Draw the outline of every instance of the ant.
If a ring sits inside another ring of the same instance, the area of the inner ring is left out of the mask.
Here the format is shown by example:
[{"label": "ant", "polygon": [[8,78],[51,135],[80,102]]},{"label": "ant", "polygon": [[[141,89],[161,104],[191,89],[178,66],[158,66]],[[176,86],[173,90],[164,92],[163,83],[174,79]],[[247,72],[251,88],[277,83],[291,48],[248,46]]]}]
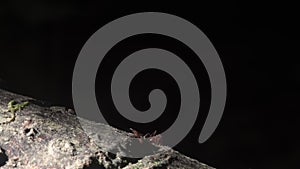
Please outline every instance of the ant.
[{"label": "ant", "polygon": [[140,132],[134,129],[130,128],[131,132],[132,132],[134,137],[137,138],[139,138],[140,143],[143,143],[143,139],[148,139],[151,143],[160,144],[161,142],[161,136],[160,134],[156,135],[156,131],[157,133],[156,129],[153,133],[149,133],[143,134]]}]

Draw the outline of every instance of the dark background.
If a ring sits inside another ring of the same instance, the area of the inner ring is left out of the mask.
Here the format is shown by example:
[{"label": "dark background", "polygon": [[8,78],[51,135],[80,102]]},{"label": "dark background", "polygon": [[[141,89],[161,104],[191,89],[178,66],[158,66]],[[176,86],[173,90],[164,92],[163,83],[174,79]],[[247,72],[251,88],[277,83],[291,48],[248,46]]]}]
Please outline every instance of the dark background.
[{"label": "dark background", "polygon": [[[218,168],[279,168],[298,168],[297,161],[300,157],[298,133],[299,113],[298,109],[300,85],[299,40],[297,22],[299,22],[299,14],[296,4],[272,4],[249,4],[241,4],[236,2],[212,3],[165,2],[143,1],[128,3],[92,1],[49,3],[51,2],[12,1],[0,3],[0,80],[0,87],[15,92],[30,96],[56,104],[72,107],[72,74],[76,59],[82,47],[89,37],[103,25],[119,17],[137,12],[152,11],[164,12],[177,15],[188,20],[198,26],[208,37],[214,45],[220,56],[226,72],[228,88],[227,104],[221,123],[211,138],[203,144],[197,144],[198,135],[205,119],[205,114],[198,117],[198,123],[186,138],[175,148],[187,155]],[[160,82],[163,78],[174,92],[168,91],[171,95],[178,92],[171,79],[166,75],[159,76],[159,72],[145,73],[149,78]],[[155,38],[146,37],[143,43],[143,37],[130,43],[126,47],[147,46],[155,45]],[[138,86],[137,91],[131,90],[132,96],[138,98],[141,94],[143,87],[150,88],[144,80],[135,80]],[[205,92],[204,107],[209,101],[208,87],[204,85],[201,90]],[[104,90],[100,80],[96,88],[98,98],[102,96],[100,90]],[[151,125],[146,127],[136,124],[138,129],[152,131]],[[174,98],[169,106],[175,110],[178,102]],[[142,109],[148,107],[141,102],[136,105]],[[200,74],[198,78],[205,80],[205,73]],[[121,55],[122,49],[112,54]],[[123,130],[128,125],[122,122]],[[175,45],[171,42],[165,48]],[[112,103],[108,96],[106,103]],[[188,55],[188,51],[180,53]]]}]

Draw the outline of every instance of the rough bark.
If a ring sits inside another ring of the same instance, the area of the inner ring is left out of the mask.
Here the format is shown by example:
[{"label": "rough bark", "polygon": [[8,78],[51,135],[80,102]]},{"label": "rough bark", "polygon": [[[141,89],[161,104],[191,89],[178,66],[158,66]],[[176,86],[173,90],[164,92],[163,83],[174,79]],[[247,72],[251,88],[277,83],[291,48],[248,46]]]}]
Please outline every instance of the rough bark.
[{"label": "rough bark", "polygon": [[[141,159],[126,158],[127,151],[131,146],[135,146],[142,143],[132,143],[130,138],[132,138],[133,134],[122,131],[103,124],[99,124],[86,120],[77,118],[73,110],[63,107],[52,106],[31,98],[11,93],[0,89],[0,168],[6,169],[11,168],[46,169],[55,168],[59,169],[64,168],[70,169],[83,168],[87,169],[92,168],[106,169],[111,168],[122,168],[126,169],[145,168],[149,169],[160,168],[183,168],[187,169],[191,168],[208,169],[212,168],[195,160],[185,156],[174,150],[168,147],[151,143],[157,150],[157,154],[145,157]],[[29,100],[29,105],[25,106],[14,112],[7,107],[8,103],[13,100],[18,104]],[[117,150],[116,154],[109,153],[110,150]],[[83,130],[81,124],[85,126],[86,131]],[[94,132],[95,128],[102,132]],[[12,118],[13,114],[16,117]]]}]

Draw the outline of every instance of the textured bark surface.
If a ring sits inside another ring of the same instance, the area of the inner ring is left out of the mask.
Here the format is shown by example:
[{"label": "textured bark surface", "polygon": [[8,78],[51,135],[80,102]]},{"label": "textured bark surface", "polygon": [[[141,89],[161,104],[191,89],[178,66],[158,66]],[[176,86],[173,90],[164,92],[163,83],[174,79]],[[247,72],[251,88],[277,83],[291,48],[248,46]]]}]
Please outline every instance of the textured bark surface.
[{"label": "textured bark surface", "polygon": [[[170,168],[183,168],[187,169],[191,168],[208,169],[212,168],[193,159],[187,157],[165,146],[147,143],[157,149],[157,154],[138,159],[126,158],[125,156],[129,154],[130,147],[137,146],[140,142],[132,142],[133,134],[124,132],[103,124],[99,124],[86,120],[77,118],[73,110],[63,107],[59,107],[48,105],[40,101],[30,98],[14,94],[0,89],[0,168],[6,169],[10,168],[47,169],[51,169],[55,168],[59,169],[68,168],[72,169],[81,168],[87,169],[92,168],[106,169],[109,168],[124,168],[128,169],[143,168]],[[14,113],[15,117],[12,120],[13,113],[8,109],[7,104],[13,100],[17,103],[22,103],[28,100],[30,104]],[[85,132],[82,128],[81,123],[88,130]],[[118,153],[114,154],[110,153],[111,149]]]}]

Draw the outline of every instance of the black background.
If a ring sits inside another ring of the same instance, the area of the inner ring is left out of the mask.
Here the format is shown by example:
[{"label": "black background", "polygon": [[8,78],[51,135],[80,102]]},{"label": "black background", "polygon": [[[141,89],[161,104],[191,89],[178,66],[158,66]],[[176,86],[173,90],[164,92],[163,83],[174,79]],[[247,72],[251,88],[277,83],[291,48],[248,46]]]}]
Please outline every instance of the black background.
[{"label": "black background", "polygon": [[[208,37],[214,45],[220,56],[226,72],[228,88],[228,94],[226,107],[221,123],[211,138],[205,144],[198,144],[197,139],[206,115],[199,115],[198,123],[186,138],[175,148],[187,155],[218,168],[298,168],[296,163],[300,156],[298,142],[298,113],[300,74],[299,51],[298,53],[299,40],[297,23],[299,19],[296,5],[287,3],[283,4],[239,3],[235,2],[213,3],[166,2],[142,1],[129,3],[92,1],[65,2],[55,3],[36,1],[37,2],[13,1],[1,2],[0,9],[0,68],[1,88],[48,101],[54,104],[72,106],[72,95],[71,91],[72,79],[72,74],[76,59],[83,45],[93,33],[107,23],[122,16],[138,12],[151,11],[164,12],[177,15],[188,20],[198,26]],[[140,87],[137,91],[131,90],[133,98],[145,95]],[[166,76],[162,77],[155,72],[151,72],[153,80],[171,79]],[[152,131],[151,125],[145,127],[137,124],[136,129]],[[97,94],[101,95],[101,80],[96,87]],[[147,83],[137,80],[137,84],[147,87]],[[176,106],[178,101],[173,101],[170,110]],[[120,124],[124,128],[134,124],[128,125],[124,123]],[[145,44],[155,41],[145,39]],[[140,105],[140,109],[147,108],[147,105]],[[209,94],[203,102],[207,103],[209,99]],[[131,44],[143,44],[142,40],[137,42]],[[200,74],[200,78],[205,79],[205,74]],[[174,91],[176,95],[176,85],[173,84]],[[112,102],[108,98],[107,103]]]}]

